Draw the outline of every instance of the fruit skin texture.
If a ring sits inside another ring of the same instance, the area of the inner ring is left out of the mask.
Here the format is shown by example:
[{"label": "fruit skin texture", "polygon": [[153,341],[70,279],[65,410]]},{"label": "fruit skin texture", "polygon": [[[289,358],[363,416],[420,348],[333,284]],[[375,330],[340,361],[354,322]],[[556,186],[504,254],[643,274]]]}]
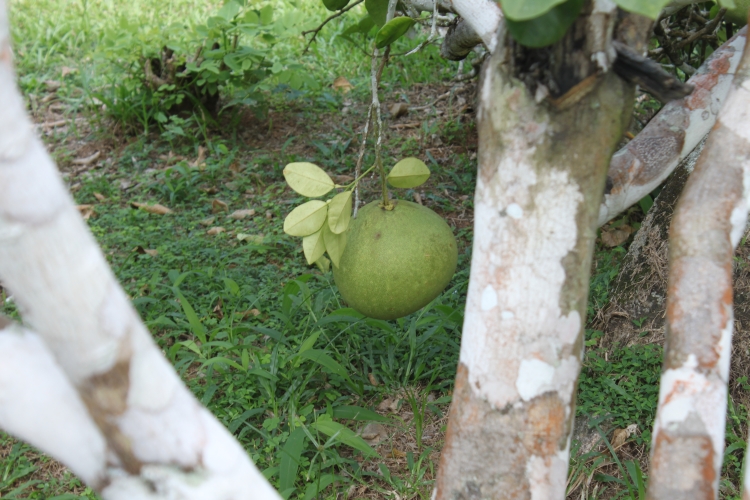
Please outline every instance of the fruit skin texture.
[{"label": "fruit skin texture", "polygon": [[735,0],[735,9],[728,10],[725,15],[725,19],[726,19],[740,26],[747,24],[748,16],[748,11],[750,8],[750,0]]},{"label": "fruit skin texture", "polygon": [[455,271],[457,262],[457,244],[451,228],[438,214],[423,206],[403,200],[393,200],[395,207],[391,212],[380,208],[378,201],[367,204],[360,209],[356,218],[352,220],[348,229],[347,244],[338,267],[333,266],[334,279],[343,297],[350,307],[369,317],[387,320],[395,319],[419,310],[440,294],[449,283]]}]

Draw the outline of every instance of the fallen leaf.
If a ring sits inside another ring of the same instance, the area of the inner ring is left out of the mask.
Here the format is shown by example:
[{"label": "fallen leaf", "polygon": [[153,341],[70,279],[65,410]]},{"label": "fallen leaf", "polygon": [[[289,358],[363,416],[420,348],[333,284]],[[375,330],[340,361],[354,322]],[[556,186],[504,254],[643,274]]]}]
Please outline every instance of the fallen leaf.
[{"label": "fallen leaf", "polygon": [[238,233],[236,238],[240,241],[246,241],[250,243],[259,245],[263,244],[264,240],[264,235],[261,234],[257,235],[248,234],[242,233]]},{"label": "fallen leaf", "polygon": [[107,201],[107,198],[105,196],[98,192],[94,192],[93,194],[96,199],[101,202],[103,202]]},{"label": "fallen leaf", "polygon": [[217,217],[209,217],[198,222],[204,226],[211,226],[214,222],[216,218]]},{"label": "fallen leaf", "polygon": [[265,214],[265,216],[267,220],[271,220],[273,218],[273,214],[271,210],[267,210]]},{"label": "fallen leaf", "polygon": [[404,458],[408,455],[406,453],[399,450],[395,448],[393,448],[391,453],[393,458]]},{"label": "fallen leaf", "polygon": [[144,249],[143,247],[139,245],[134,250],[136,253],[150,255],[151,257],[155,257],[158,255],[158,251],[151,249]]},{"label": "fallen leaf", "polygon": [[376,387],[380,385],[373,373],[368,373],[368,378],[371,384],[375,387]]},{"label": "fallen leaf", "polygon": [[334,175],[333,178],[336,183],[336,184],[343,185],[347,184],[353,181],[354,177],[350,175],[342,174],[340,175]]},{"label": "fallen leaf", "polygon": [[612,448],[616,449],[620,448],[625,442],[629,436],[627,429],[615,429],[612,436],[611,442]]},{"label": "fallen leaf", "polygon": [[158,251],[154,249],[144,249],[144,252],[152,257],[154,257],[158,256]]},{"label": "fallen leaf", "polygon": [[242,210],[236,210],[227,217],[237,220],[241,220],[252,216],[256,213],[254,209],[246,209]]},{"label": "fallen leaf", "polygon": [[223,302],[221,298],[219,298],[217,304],[213,309],[213,311],[219,319],[223,319],[224,315],[222,307],[223,306]]},{"label": "fallen leaf", "polygon": [[386,411],[394,413],[398,411],[398,406],[399,400],[396,396],[396,398],[387,398],[378,405],[377,409],[381,411]]},{"label": "fallen leaf", "polygon": [[190,162],[190,166],[195,167],[199,167],[205,164],[205,154],[206,150],[203,146],[199,146],[198,151],[198,155],[195,161],[191,163]]},{"label": "fallen leaf", "polygon": [[253,308],[253,309],[242,311],[237,312],[236,314],[240,315],[242,319],[245,319],[251,316],[256,317],[260,315],[262,313],[257,309]]},{"label": "fallen leaf", "polygon": [[420,194],[419,193],[415,191],[413,194],[414,201],[420,205],[423,205],[422,199]]},{"label": "fallen leaf", "polygon": [[353,89],[353,85],[344,77],[340,76],[335,79],[332,85],[334,90],[341,90],[345,93],[347,93]]},{"label": "fallen leaf", "polygon": [[85,205],[79,205],[76,207],[84,220],[88,220],[93,216],[95,215],[94,207],[95,206],[87,204],[83,204]]},{"label": "fallen leaf", "polygon": [[217,235],[221,233],[226,231],[224,227],[216,226],[218,227],[213,227],[208,230],[207,233],[209,235]]},{"label": "fallen leaf", "polygon": [[409,110],[407,103],[395,103],[390,107],[389,111],[392,119],[396,119],[407,114]]},{"label": "fallen leaf", "polygon": [[212,212],[215,213],[222,211],[228,211],[228,204],[218,199],[214,199],[213,201],[212,199]]},{"label": "fallen leaf", "polygon": [[146,211],[146,212],[158,215],[164,215],[172,213],[172,210],[160,204],[151,205],[135,202],[131,202],[131,206]]},{"label": "fallen leaf", "polygon": [[101,155],[101,151],[96,151],[96,152],[89,156],[88,157],[76,159],[72,160],[72,163],[78,165],[88,165],[95,161]]},{"label": "fallen leaf", "polygon": [[45,83],[46,89],[50,92],[54,92],[58,90],[62,85],[62,83],[58,81],[54,80],[47,80],[43,83]]},{"label": "fallen leaf", "polygon": [[61,71],[61,77],[64,78],[69,74],[70,74],[77,71],[77,70],[78,69],[65,66],[62,66]]},{"label": "fallen leaf", "polygon": [[382,424],[375,422],[370,422],[361,429],[359,433],[361,437],[371,445],[375,445],[387,438],[387,432],[386,428]]},{"label": "fallen leaf", "polygon": [[614,229],[603,230],[601,236],[602,243],[608,247],[614,247],[620,245],[626,241],[632,233],[634,231],[630,226],[624,225]]}]

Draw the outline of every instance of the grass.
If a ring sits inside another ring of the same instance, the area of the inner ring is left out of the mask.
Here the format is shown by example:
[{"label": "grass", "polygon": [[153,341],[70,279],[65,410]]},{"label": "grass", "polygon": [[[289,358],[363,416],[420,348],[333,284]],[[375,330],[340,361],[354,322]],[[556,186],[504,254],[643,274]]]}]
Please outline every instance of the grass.
[{"label": "grass", "polygon": [[[290,161],[313,161],[335,176],[351,174],[355,163],[356,135],[364,120],[369,63],[355,46],[340,37],[351,21],[335,20],[321,34],[308,55],[302,56],[302,37],[283,37],[271,49],[269,60],[297,59],[320,85],[296,88],[271,77],[262,88],[265,109],[230,109],[212,121],[197,113],[176,115],[169,121],[150,120],[155,94],[139,93],[137,62],[170,41],[190,42],[178,29],[159,31],[161,26],[178,21],[186,34],[219,7],[218,2],[188,0],[115,2],[104,0],[17,0],[11,4],[19,79],[37,123],[67,120],[66,125],[41,128],[78,204],[93,208],[88,223],[119,279],[164,352],[193,393],[235,434],[263,473],[286,498],[334,498],[341,492],[356,498],[430,498],[457,361],[469,271],[476,158],[476,128],[460,108],[472,95],[456,91],[449,99],[403,121],[417,124],[386,136],[386,162],[413,154],[425,159],[434,174],[425,188],[405,191],[406,198],[418,196],[453,225],[459,240],[459,270],[446,291],[424,310],[394,322],[367,319],[343,305],[331,277],[305,265],[299,242],[282,234],[283,216],[302,199],[287,188],[280,171]],[[591,416],[592,427],[603,433],[597,451],[572,456],[570,481],[588,480],[590,498],[610,498],[612,494],[640,499],[639,478],[643,475],[638,457],[620,461],[608,447],[607,431],[637,423],[640,432],[626,446],[647,455],[661,360],[656,346],[625,346],[608,353],[597,347],[598,331],[587,331],[587,351],[578,394],[578,416]],[[26,445],[0,434],[0,497],[5,498],[96,498],[75,477]],[[440,59],[433,45],[420,57],[396,60],[383,72],[383,101],[428,105],[454,84],[444,82],[456,74],[457,66]],[[597,248],[591,288],[590,316],[607,303],[609,287],[626,250]],[[744,449],[745,409],[731,407],[723,491],[732,499]],[[311,2],[259,2],[258,6],[272,5],[279,19],[296,10],[313,23],[326,17],[326,11]],[[134,208],[133,202],[164,204],[174,213],[160,216]],[[355,85],[350,94],[335,93],[328,85],[342,75]],[[101,159],[83,168],[71,162],[100,150]],[[364,184],[364,199],[378,197],[378,183]],[[228,217],[234,210],[254,209],[255,213],[241,220]],[[2,313],[16,315],[12,302],[3,302]],[[417,42],[403,39],[399,52]],[[61,86],[51,92],[50,79]]]}]

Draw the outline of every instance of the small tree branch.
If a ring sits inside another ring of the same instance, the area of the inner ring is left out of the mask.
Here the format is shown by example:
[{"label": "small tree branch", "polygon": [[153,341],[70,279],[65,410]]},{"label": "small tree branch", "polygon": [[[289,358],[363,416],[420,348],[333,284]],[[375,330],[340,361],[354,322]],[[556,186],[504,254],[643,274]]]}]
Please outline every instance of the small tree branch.
[{"label": "small tree branch", "polygon": [[322,30],[322,28],[332,20],[341,16],[358,5],[364,2],[364,0],[356,0],[355,2],[350,4],[346,7],[342,9],[331,15],[327,18],[315,29],[301,32],[303,36],[305,36],[312,33],[312,37],[310,39],[307,43],[303,51],[303,55],[307,53],[311,45],[316,38],[318,33]]}]

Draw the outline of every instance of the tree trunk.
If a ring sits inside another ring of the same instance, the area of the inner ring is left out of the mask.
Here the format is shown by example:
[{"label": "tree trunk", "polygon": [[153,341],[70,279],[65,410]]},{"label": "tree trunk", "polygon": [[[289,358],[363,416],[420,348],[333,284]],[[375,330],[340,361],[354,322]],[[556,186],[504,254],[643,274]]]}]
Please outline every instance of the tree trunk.
[{"label": "tree trunk", "polygon": [[[629,120],[634,89],[605,68],[595,67],[596,54],[606,61],[610,41],[601,33],[612,33],[615,12],[603,2],[591,2],[562,41],[551,48],[537,51],[521,50],[500,34],[496,51],[485,66],[480,89],[478,124],[480,137],[479,168],[475,199],[474,249],[458,371],[448,427],[436,488],[436,499],[564,498],[577,378],[580,368],[590,265],[598,215],[610,158]],[[523,70],[539,58],[548,63],[552,81],[536,81]],[[643,22],[635,39],[646,40]],[[541,101],[545,92],[550,91],[550,99]]]}]

